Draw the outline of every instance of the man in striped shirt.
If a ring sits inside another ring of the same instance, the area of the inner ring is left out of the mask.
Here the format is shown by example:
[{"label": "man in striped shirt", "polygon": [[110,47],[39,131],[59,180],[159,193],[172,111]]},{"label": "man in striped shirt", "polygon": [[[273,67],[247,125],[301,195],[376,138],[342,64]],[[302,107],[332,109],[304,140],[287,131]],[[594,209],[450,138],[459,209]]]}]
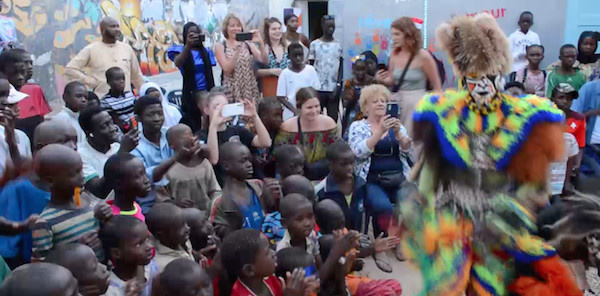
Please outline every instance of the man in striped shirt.
[{"label": "man in striped shirt", "polygon": [[134,112],[135,96],[131,91],[125,91],[125,82],[126,80],[124,71],[118,67],[111,67],[106,72],[106,76],[107,82],[111,88],[109,92],[100,101],[100,105],[109,112],[114,121],[121,129],[124,132],[128,131],[131,127]]},{"label": "man in striped shirt", "polygon": [[98,260],[102,262],[104,258],[102,246],[98,238],[98,233],[100,226],[100,220],[105,221],[111,217],[112,213],[107,205],[86,192],[79,195],[79,188],[83,187],[84,181],[82,170],[82,162],[77,152],[63,145],[51,144],[39,150],[36,154],[34,161],[37,175],[49,184],[51,195],[50,201],[40,215],[34,226],[33,233],[32,261],[42,261],[56,245],[61,245],[76,242],[84,243],[93,249]]}]

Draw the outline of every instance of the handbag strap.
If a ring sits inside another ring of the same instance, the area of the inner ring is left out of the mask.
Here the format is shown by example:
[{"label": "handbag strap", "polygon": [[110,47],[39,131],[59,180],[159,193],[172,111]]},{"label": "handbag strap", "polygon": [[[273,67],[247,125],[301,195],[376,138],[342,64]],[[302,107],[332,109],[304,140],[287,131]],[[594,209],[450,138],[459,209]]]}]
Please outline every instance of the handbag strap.
[{"label": "handbag strap", "polygon": [[410,57],[400,77],[393,87],[393,92],[395,92],[399,91],[403,83],[407,72],[415,56],[414,52]]}]

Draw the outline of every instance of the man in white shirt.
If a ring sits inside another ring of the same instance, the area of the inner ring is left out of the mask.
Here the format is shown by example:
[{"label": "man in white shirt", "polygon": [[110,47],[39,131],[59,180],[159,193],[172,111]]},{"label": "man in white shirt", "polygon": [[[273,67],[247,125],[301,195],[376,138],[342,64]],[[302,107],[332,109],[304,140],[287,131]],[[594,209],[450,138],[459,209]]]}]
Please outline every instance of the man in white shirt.
[{"label": "man in white shirt", "polygon": [[104,185],[104,167],[108,159],[113,155],[119,153],[128,153],[137,146],[139,139],[139,130],[133,129],[121,137],[121,143],[118,143],[119,139],[118,128],[109,113],[100,107],[90,107],[83,110],[79,117],[79,123],[86,135],[86,141],[78,146],[78,152],[82,158],[83,166],[83,174],[86,188],[100,198],[106,197],[110,191]]},{"label": "man in white shirt", "polygon": [[538,34],[530,30],[530,29],[533,24],[533,13],[526,11],[521,13],[518,23],[519,29],[511,34],[510,33],[509,40],[513,61],[513,67],[512,71],[519,71],[527,66],[526,51],[527,46],[534,45],[542,45]]},{"label": "man in white shirt", "polygon": [[[114,67],[120,67],[125,73],[125,91],[131,91],[132,84],[139,90],[144,81],[139,63],[136,54],[130,45],[119,41],[122,35],[118,21],[110,17],[105,17],[100,23],[100,31],[102,35],[102,41],[91,43],[80,51],[65,67],[65,77],[70,81],[77,81],[82,83],[95,92],[98,97],[103,97],[108,93],[110,88],[106,80],[105,74],[108,69]],[[84,68],[89,68],[89,74],[85,72]]]},{"label": "man in white shirt", "polygon": [[19,115],[19,111],[18,102],[28,97],[28,95],[18,91],[5,79],[0,79],[0,177],[4,174],[7,164],[19,162],[23,159],[32,157],[30,140],[25,133],[15,128],[15,122]]},{"label": "man in white shirt", "polygon": [[291,63],[290,68],[283,70],[279,76],[277,87],[277,97],[284,106],[283,121],[289,119],[297,114],[295,97],[298,89],[305,87],[312,87],[316,89],[320,87],[319,79],[314,66],[304,64],[304,51],[302,47],[299,43],[291,43],[288,48],[288,53]]},{"label": "man in white shirt", "polygon": [[339,95],[336,91],[341,90],[342,76],[342,69],[341,60],[343,49],[341,42],[334,39],[333,35],[336,28],[334,15],[325,15],[322,19],[321,24],[323,32],[323,36],[311,42],[308,59],[315,68],[317,72],[321,84],[319,88],[321,105],[327,108],[327,115],[337,121],[339,110]]},{"label": "man in white shirt", "polygon": [[61,120],[74,127],[77,132],[78,141],[77,142],[78,146],[84,143],[86,136],[79,124],[79,112],[87,106],[87,100],[88,92],[86,87],[81,83],[73,81],[67,84],[63,94],[63,99],[65,103],[61,111],[49,117],[52,120]]}]

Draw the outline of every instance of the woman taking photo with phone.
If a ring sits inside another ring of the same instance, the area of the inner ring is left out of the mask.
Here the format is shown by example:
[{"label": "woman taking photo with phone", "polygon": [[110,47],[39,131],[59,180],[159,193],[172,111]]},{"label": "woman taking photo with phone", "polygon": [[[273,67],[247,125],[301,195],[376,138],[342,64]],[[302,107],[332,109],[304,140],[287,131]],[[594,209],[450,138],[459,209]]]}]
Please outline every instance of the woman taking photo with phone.
[{"label": "woman taking photo with phone", "polygon": [[422,48],[422,36],[420,31],[415,25],[412,19],[408,17],[403,17],[394,21],[391,26],[392,39],[393,43],[387,70],[379,70],[376,75],[376,80],[388,86],[392,87],[394,93],[391,100],[400,103],[400,119],[402,123],[407,129],[410,135],[412,132],[412,114],[417,104],[426,93],[426,82],[430,82],[435,92],[442,90],[441,83],[436,63],[430,53]]},{"label": "woman taking photo with phone", "polygon": [[263,95],[266,96],[272,97],[276,96],[277,84],[277,78],[283,70],[288,68],[290,64],[290,60],[287,51],[287,41],[283,39],[282,26],[281,22],[276,18],[272,17],[265,20],[263,31],[268,55],[268,62],[265,68],[258,70],[258,76],[263,80]]},{"label": "woman taking photo with phone", "polygon": [[299,89],[296,93],[296,107],[300,116],[295,116],[285,121],[281,126],[280,130],[275,139],[275,147],[287,144],[298,145],[302,147],[308,164],[306,177],[312,180],[322,180],[329,172],[325,155],[328,146],[336,141],[341,140],[339,136],[337,126],[333,119],[327,116],[322,114],[318,94],[313,87],[305,87]]},{"label": "woman taking photo with phone", "polygon": [[228,96],[232,102],[240,102],[243,100],[253,100],[257,106],[260,99],[257,82],[254,73],[254,59],[262,63],[268,63],[268,55],[262,39],[258,30],[253,30],[245,34],[241,20],[235,14],[230,14],[225,17],[222,27],[222,32],[226,40],[222,43],[216,44],[215,49],[216,58],[223,71],[223,78],[222,85],[227,87]]},{"label": "woman taking photo with phone", "polygon": [[172,60],[182,73],[183,79],[182,109],[186,124],[190,125],[193,131],[198,131],[201,127],[201,112],[197,105],[198,98],[202,92],[210,91],[215,86],[212,67],[216,65],[215,57],[212,51],[204,47],[203,43],[204,39],[200,26],[192,22],[187,22],[183,28],[183,46],[179,45],[174,45],[169,48],[167,52],[168,57]]},{"label": "woman taking photo with phone", "polygon": [[[393,214],[393,204],[398,203],[398,195],[402,183],[408,176],[409,167],[406,160],[411,149],[412,142],[405,129],[398,118],[398,105],[389,104],[391,92],[383,85],[375,84],[363,88],[359,100],[360,108],[367,118],[352,123],[349,130],[348,141],[356,157],[355,174],[367,183],[367,193],[368,199],[364,202],[368,213],[373,216],[373,227],[375,235],[387,231]],[[399,260],[404,259],[397,247],[397,256]]]}]

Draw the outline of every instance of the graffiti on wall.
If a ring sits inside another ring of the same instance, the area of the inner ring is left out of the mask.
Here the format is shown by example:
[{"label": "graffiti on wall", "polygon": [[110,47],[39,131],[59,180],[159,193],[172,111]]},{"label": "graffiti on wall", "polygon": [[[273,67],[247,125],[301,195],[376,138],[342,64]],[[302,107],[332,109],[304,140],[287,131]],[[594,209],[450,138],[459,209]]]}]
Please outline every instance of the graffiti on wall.
[{"label": "graffiti on wall", "polygon": [[60,96],[66,82],[63,76],[65,65],[85,46],[100,39],[99,22],[105,16],[111,16],[120,21],[124,41],[131,45],[138,57],[143,74],[149,76],[175,71],[175,66],[166,56],[167,49],[174,43],[180,43],[182,26],[185,22],[194,21],[202,27],[206,34],[206,46],[211,46],[222,38],[220,24],[229,11],[238,14],[245,22],[247,28],[256,28],[268,14],[268,0],[5,0],[1,16],[13,20],[18,42],[22,46],[34,56],[34,80],[42,86],[48,99],[53,100]]}]

